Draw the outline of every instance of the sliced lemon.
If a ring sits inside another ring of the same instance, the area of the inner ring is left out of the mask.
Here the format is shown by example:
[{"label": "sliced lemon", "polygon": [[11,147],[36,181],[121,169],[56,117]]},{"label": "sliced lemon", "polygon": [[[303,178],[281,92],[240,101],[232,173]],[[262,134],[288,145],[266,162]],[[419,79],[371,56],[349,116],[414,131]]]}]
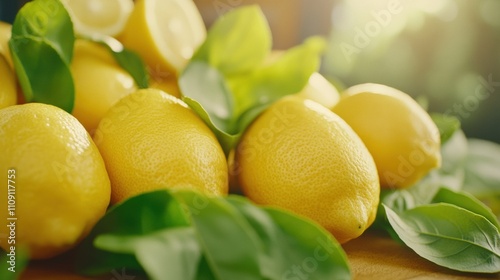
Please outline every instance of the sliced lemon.
[{"label": "sliced lemon", "polygon": [[122,31],[133,9],[134,5],[133,0],[61,0],[71,16],[74,26],[75,32],[80,35],[89,36],[101,35],[116,36]]},{"label": "sliced lemon", "polygon": [[168,72],[179,73],[185,66],[196,50],[204,40],[206,36],[206,29],[201,16],[196,6],[192,0],[138,0],[126,26],[119,38],[126,48],[136,51],[146,62],[150,68]]}]

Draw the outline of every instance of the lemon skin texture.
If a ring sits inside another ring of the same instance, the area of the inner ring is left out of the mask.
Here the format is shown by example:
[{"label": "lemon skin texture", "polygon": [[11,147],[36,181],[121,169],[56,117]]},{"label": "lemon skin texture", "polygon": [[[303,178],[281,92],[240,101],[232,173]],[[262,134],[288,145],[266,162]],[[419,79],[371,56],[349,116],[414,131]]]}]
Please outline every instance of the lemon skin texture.
[{"label": "lemon skin texture", "polygon": [[407,188],[413,185],[426,175],[429,171],[440,166],[441,162],[440,143],[440,132],[426,111],[408,95],[396,89],[381,84],[360,84],[352,87],[343,92],[340,100],[332,110],[348,123],[361,138],[374,158],[377,166],[382,188]]},{"label": "lemon skin texture", "polygon": [[228,170],[224,153],[214,134],[196,114],[182,101],[168,94],[156,89],[144,89],[136,92],[124,98],[110,109],[99,125],[94,137],[96,143],[103,157],[110,176],[112,187],[112,203],[116,203],[128,197],[152,190],[168,188],[178,188],[196,190],[208,195],[225,195],[228,191]]},{"label": "lemon skin texture", "polygon": [[276,206],[287,209],[314,220],[332,233],[339,242],[344,243],[361,235],[375,219],[380,190],[379,180],[373,159],[361,140],[342,119],[320,104],[297,96],[290,96],[277,101],[252,123],[243,136],[237,148],[236,160],[239,185],[248,197],[259,204]]},{"label": "lemon skin texture", "polygon": [[[37,103],[15,105],[0,110],[0,149],[2,153],[0,160],[0,170],[5,176],[12,175],[9,182],[15,192],[15,208],[14,215],[8,214],[8,193],[7,188],[0,193],[0,218],[5,221],[10,217],[15,216],[15,246],[19,248],[24,247],[28,249],[31,258],[36,259],[50,258],[66,251],[73,247],[87,235],[98,220],[104,215],[110,200],[110,183],[103,160],[91,138],[84,128],[73,116],[54,106]],[[3,226],[0,230],[0,234],[11,235],[9,227]],[[1,241],[1,247],[8,252],[11,244]]]}]

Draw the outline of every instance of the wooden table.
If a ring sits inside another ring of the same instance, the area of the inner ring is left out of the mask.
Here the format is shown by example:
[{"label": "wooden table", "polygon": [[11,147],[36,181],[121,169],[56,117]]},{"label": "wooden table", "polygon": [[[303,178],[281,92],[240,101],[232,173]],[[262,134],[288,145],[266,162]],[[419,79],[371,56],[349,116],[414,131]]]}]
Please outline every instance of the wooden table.
[{"label": "wooden table", "polygon": [[[500,274],[477,274],[456,272],[436,265],[420,257],[410,249],[392,240],[383,233],[375,232],[368,232],[359,238],[351,241],[344,245],[351,267],[354,280],[375,279],[389,279],[393,280],[406,279],[418,280],[449,279],[457,280],[478,279],[500,279]],[[70,263],[71,258],[66,255],[49,261],[39,261],[30,264],[28,268],[21,277],[22,280],[92,280],[96,279],[109,280],[121,280],[118,272],[98,278],[89,278],[76,275],[72,272]],[[138,279],[122,277],[127,280]]]}]

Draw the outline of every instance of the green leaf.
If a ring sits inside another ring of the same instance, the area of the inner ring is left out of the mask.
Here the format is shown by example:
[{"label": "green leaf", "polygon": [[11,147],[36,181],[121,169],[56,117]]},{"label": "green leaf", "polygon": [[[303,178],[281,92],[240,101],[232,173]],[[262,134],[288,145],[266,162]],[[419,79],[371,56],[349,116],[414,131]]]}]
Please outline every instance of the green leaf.
[{"label": "green leaf", "polygon": [[73,30],[73,25],[70,17],[62,4],[57,0],[36,0],[25,4],[19,11],[12,26],[12,39],[19,40],[26,38],[40,39],[52,47],[61,57],[66,64],[70,64],[72,58],[75,36]]},{"label": "green leaf", "polygon": [[456,192],[446,188],[441,188],[433,198],[432,203],[448,203],[465,209],[482,216],[488,220],[500,230],[500,224],[497,219],[489,208],[480,201],[473,196],[467,193],[463,192]]},{"label": "green leaf", "polygon": [[[27,249],[21,246],[13,245],[15,248],[14,252],[7,252],[0,250],[1,255],[0,258],[0,279],[5,280],[14,280],[19,278],[24,270],[27,266],[29,262],[29,254]],[[14,257],[14,259],[11,258]]]},{"label": "green leaf", "polygon": [[465,170],[465,177],[463,189],[477,197],[491,208],[498,218],[500,218],[500,145],[490,141],[475,139],[469,139],[468,144],[468,154],[464,168]]},{"label": "green leaf", "polygon": [[140,89],[141,88],[148,88],[149,84],[149,76],[146,65],[138,54],[132,51],[127,49],[117,40],[112,37],[108,36],[98,36],[100,37],[90,38],[89,40],[100,43],[107,47],[111,53],[118,64],[126,71],[130,74]]},{"label": "green leaf", "polygon": [[255,5],[250,5],[239,8],[232,11],[219,18],[212,26],[208,32],[206,40],[192,58],[193,61],[201,60],[207,62],[225,75],[229,74],[242,73],[251,70],[260,65],[270,52],[272,43],[271,32],[266,19],[259,6]]},{"label": "green leaf", "polygon": [[225,197],[208,197],[194,192],[182,190],[162,190],[138,195],[115,206],[99,221],[90,234],[77,249],[77,267],[80,272],[89,275],[96,275],[119,269],[131,270],[141,275],[145,273],[152,279],[190,279],[194,280],[251,279],[293,279],[302,275],[296,273],[304,273],[315,279],[350,279],[350,273],[345,254],[341,247],[329,233],[311,221],[281,210],[260,207],[243,198],[235,196]]},{"label": "green leaf", "polygon": [[35,0],[24,5],[18,13],[12,27],[12,35],[9,44],[16,72],[26,100],[51,104],[60,107],[68,112],[72,111],[74,104],[74,85],[69,66],[73,55],[74,35],[71,20],[63,5],[57,0]]},{"label": "green leaf", "polygon": [[186,280],[195,280],[197,269],[202,256],[201,249],[194,230],[192,227],[176,227],[158,231],[149,234],[137,235],[124,235],[104,234],[97,237],[94,242],[96,247],[100,249],[118,253],[122,253],[135,254],[138,261],[151,279]]},{"label": "green leaf", "polygon": [[266,279],[293,279],[293,277],[300,277],[302,272],[311,279],[351,279],[346,256],[342,248],[331,235],[319,226],[313,223],[281,210],[270,208],[259,208],[248,200],[237,196],[231,196],[227,200],[243,214],[263,242],[266,256],[261,263],[262,271]]},{"label": "green leaf", "polygon": [[242,75],[233,75],[228,78],[228,83],[233,92],[236,104],[236,115],[240,115],[249,109],[257,106],[268,105],[282,97],[300,92],[304,87],[313,73],[319,70],[320,62],[320,55],[325,48],[325,42],[323,38],[317,37],[313,37],[308,39],[302,44],[287,51],[273,63],[269,65],[264,64],[250,73]]},{"label": "green leaf", "polygon": [[[281,240],[290,248],[299,247],[296,251],[300,250],[309,251],[308,257],[304,258],[301,263],[302,268],[312,276],[318,276],[310,278],[317,279],[352,279],[347,257],[340,244],[325,230],[318,225],[305,219],[278,209],[268,208],[266,210],[283,232],[296,233],[294,237]],[[319,266],[313,271],[311,265],[313,266],[316,260]],[[327,253],[328,259],[326,257],[323,253]]]},{"label": "green leaf", "polygon": [[227,133],[215,125],[207,112],[200,103],[195,100],[188,97],[183,97],[183,101],[200,117],[215,134],[227,158],[232,148],[236,145],[239,140],[241,136],[240,132],[239,134],[231,134]]},{"label": "green leaf", "polygon": [[86,275],[96,275],[109,272],[113,269],[125,267],[140,270],[141,266],[135,256],[127,252],[123,253],[119,253],[102,250],[97,248],[93,245],[96,238],[100,235],[108,234],[128,236],[129,235],[136,236],[153,233],[153,232],[170,228],[189,226],[189,222],[186,217],[182,206],[169,192],[162,190],[143,194],[133,197],[111,208],[102,219],[98,222],[89,235],[78,248],[77,253],[76,267],[79,272]]},{"label": "green leaf", "polygon": [[197,272],[196,280],[215,280],[217,279],[214,275],[212,271],[211,272],[210,267],[205,257],[203,257],[200,262],[198,267]]},{"label": "green leaf", "polygon": [[224,78],[217,69],[204,62],[198,62],[196,61],[189,64],[184,71],[179,81],[179,85],[185,97],[195,100],[201,105],[210,117],[210,122],[220,130],[229,133],[235,132],[231,122],[233,115],[233,100],[230,92],[226,85]]},{"label": "green leaf", "polygon": [[388,219],[393,228],[404,243],[422,257],[442,266],[456,270],[470,272],[491,273],[500,272],[500,234],[498,229],[490,222],[482,216],[460,207],[444,203],[419,206],[410,210],[405,211],[398,214],[388,207],[384,206]]},{"label": "green leaf", "polygon": [[250,279],[262,279],[260,268],[263,248],[262,242],[249,223],[245,220],[244,216],[222,198],[208,198],[199,194],[191,192],[180,192],[175,195],[184,202],[188,207],[192,221],[198,235],[205,256],[211,270],[217,279],[239,279],[243,280]]},{"label": "green leaf", "polygon": [[438,179],[436,183],[440,186],[446,186],[451,189],[456,190],[462,189],[465,175],[464,167],[466,162],[468,149],[466,136],[461,129],[457,129],[454,133],[441,147],[441,153],[442,159],[441,168],[431,171]]},{"label": "green leaf", "polygon": [[441,114],[433,113],[435,114],[431,114],[432,119],[437,126],[439,130],[441,138],[441,144],[443,144],[447,142],[455,132],[456,131],[460,129],[461,125],[459,120],[455,117],[450,115]]}]

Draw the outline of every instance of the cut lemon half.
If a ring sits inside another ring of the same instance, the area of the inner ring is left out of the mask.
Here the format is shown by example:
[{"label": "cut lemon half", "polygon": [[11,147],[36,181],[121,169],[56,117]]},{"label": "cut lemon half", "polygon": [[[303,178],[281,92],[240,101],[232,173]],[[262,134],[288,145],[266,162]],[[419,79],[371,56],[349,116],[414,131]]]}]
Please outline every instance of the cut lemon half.
[{"label": "cut lemon half", "polygon": [[201,16],[196,6],[192,0],[138,0],[126,26],[119,38],[126,48],[130,49],[137,52],[144,59],[151,69],[159,69],[165,72],[179,73],[185,66],[196,50],[204,40],[206,36],[206,29]]},{"label": "cut lemon half", "polygon": [[71,17],[74,25],[75,33],[80,35],[94,37],[92,36],[100,35],[117,36],[123,29],[133,9],[134,5],[133,0],[61,0]]}]

